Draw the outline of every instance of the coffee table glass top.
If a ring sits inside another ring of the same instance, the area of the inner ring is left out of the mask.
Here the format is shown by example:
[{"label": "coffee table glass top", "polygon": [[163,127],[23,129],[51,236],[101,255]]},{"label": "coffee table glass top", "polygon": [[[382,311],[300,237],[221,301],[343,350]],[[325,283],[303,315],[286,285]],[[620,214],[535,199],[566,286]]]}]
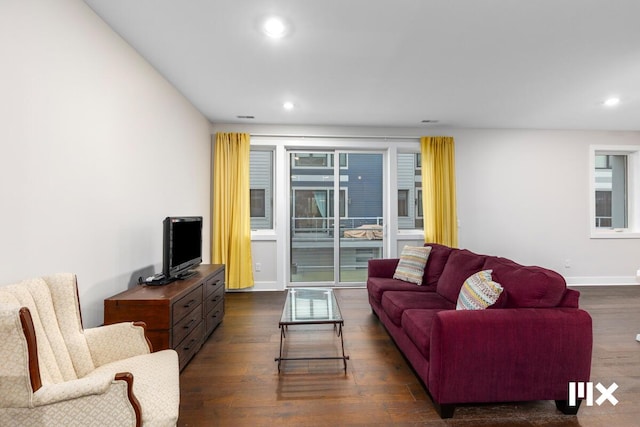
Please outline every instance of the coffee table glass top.
[{"label": "coffee table glass top", "polygon": [[317,323],[338,323],[343,321],[333,290],[325,288],[290,288],[287,294],[281,318],[280,325],[310,324]]}]

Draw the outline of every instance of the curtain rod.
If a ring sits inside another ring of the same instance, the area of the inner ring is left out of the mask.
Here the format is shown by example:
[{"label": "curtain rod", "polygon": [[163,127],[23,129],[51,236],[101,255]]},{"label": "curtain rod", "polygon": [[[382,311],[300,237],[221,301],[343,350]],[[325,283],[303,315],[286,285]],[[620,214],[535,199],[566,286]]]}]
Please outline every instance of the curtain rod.
[{"label": "curtain rod", "polygon": [[389,140],[408,140],[412,141],[414,140],[419,141],[421,137],[419,136],[386,136],[364,135],[318,135],[296,134],[272,134],[250,133],[250,136],[254,137],[277,138],[285,138],[318,139],[324,138],[333,139],[366,139]]}]

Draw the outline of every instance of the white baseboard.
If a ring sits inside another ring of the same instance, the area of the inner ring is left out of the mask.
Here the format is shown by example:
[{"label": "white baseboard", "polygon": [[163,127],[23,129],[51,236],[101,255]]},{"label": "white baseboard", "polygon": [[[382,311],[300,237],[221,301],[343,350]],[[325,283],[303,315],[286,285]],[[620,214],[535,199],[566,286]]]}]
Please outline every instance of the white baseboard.
[{"label": "white baseboard", "polygon": [[227,292],[248,292],[271,291],[280,291],[284,290],[283,285],[277,282],[265,281],[263,282],[254,282],[254,286],[252,287],[240,289],[228,289]]},{"label": "white baseboard", "polygon": [[[577,286],[625,286],[640,285],[634,276],[625,277],[565,277],[568,287]],[[228,292],[249,292],[272,291],[283,291],[284,287],[283,284],[275,281],[261,281],[259,282],[255,282],[253,287],[241,289],[232,289],[226,291]]]},{"label": "white baseboard", "polygon": [[565,277],[568,286],[617,286],[640,285],[634,276],[616,276],[612,277]]}]

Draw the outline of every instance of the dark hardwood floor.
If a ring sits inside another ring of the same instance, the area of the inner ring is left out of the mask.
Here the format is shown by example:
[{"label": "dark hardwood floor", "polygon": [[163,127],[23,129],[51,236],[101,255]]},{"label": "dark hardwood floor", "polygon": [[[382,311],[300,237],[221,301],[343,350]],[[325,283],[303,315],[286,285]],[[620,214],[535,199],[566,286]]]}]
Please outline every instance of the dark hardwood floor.
[{"label": "dark hardwood floor", "polygon": [[[428,396],[369,307],[365,289],[345,289],[336,291],[344,320],[345,352],[350,356],[346,376],[341,361],[330,360],[310,361],[284,361],[280,375],[274,358],[278,356],[280,336],[278,324],[285,296],[283,292],[227,293],[225,319],[181,374],[181,398],[179,426],[584,426],[640,426],[640,343],[634,339],[640,331],[640,286],[618,286],[614,287],[581,287],[581,306],[593,316],[594,344],[591,380],[608,388],[614,381],[619,387],[613,395],[620,402],[614,407],[608,400],[600,406],[582,406],[577,416],[566,416],[557,411],[552,401],[458,406],[452,419],[440,420]],[[324,355],[335,355],[339,350],[339,342],[331,328],[320,326],[289,328],[286,342],[289,354],[306,355],[322,350]]]}]

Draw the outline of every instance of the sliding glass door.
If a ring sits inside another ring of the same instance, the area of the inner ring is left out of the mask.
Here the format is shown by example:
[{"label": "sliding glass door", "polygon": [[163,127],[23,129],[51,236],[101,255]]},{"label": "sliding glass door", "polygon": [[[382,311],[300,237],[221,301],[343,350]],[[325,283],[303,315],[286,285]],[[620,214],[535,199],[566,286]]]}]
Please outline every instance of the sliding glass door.
[{"label": "sliding glass door", "polygon": [[346,285],[366,282],[367,260],[382,257],[384,233],[383,206],[383,154],[342,151],[289,151],[290,175],[290,267],[289,282],[293,285]]}]

